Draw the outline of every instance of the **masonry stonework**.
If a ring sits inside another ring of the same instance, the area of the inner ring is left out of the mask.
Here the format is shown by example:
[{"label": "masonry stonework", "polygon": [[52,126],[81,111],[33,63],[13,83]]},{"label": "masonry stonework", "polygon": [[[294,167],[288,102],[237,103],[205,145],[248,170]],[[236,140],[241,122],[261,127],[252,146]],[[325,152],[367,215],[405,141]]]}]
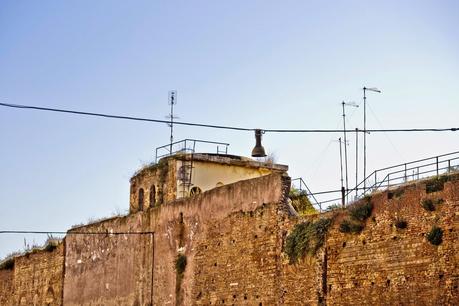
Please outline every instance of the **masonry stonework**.
[{"label": "masonry stonework", "polygon": [[[153,259],[153,234],[149,234],[149,222],[145,215],[138,214],[120,218],[113,218],[97,223],[72,229],[67,235],[66,244],[64,294],[63,305],[148,305],[152,300],[151,281],[153,277],[151,267]],[[130,233],[143,233],[141,234],[128,234]]]},{"label": "masonry stonework", "polygon": [[38,250],[14,258],[14,268],[11,270],[0,270],[0,305],[10,306],[25,305],[44,305],[51,306],[62,305],[62,297],[64,269],[64,245],[61,243],[54,247],[47,250]]},{"label": "masonry stonework", "polygon": [[[14,270],[0,270],[0,301],[6,305],[46,305],[48,288],[53,288],[53,305],[268,305],[459,305],[459,299],[459,180],[452,175],[441,190],[427,193],[426,181],[421,181],[392,190],[372,194],[371,201],[373,207],[372,214],[364,223],[364,230],[358,234],[342,233],[339,229],[341,221],[347,217],[348,211],[339,210],[319,216],[299,217],[287,202],[290,180],[279,172],[257,178],[226,185],[192,197],[179,199],[122,217],[114,218],[70,230],[65,240],[65,253],[63,245],[49,254],[32,254],[27,258],[16,258]],[[295,264],[290,263],[283,249],[287,236],[296,224],[323,216],[334,218],[322,248],[313,256],[307,255]],[[432,245],[425,237],[434,225],[443,229],[443,242],[437,246]],[[187,263],[182,275],[176,270],[177,256],[185,256]],[[433,211],[425,210],[421,204],[426,198],[438,203]],[[407,228],[396,228],[395,222],[402,219],[407,222]]]},{"label": "masonry stonework", "polygon": [[13,288],[14,273],[13,269],[2,269],[4,270],[0,270],[0,305],[12,305],[12,295],[14,291]]},{"label": "masonry stonework", "polygon": [[[409,185],[398,190],[399,196],[388,200],[388,192],[376,194],[371,198],[374,204],[373,217],[367,220],[364,231],[358,235],[339,233],[337,226],[333,227],[328,236],[326,246],[328,257],[327,283],[328,287],[327,301],[331,305],[348,305],[354,303],[365,305],[381,304],[386,305],[402,304],[413,305],[457,305],[459,301],[459,245],[458,241],[459,227],[459,181],[446,182],[444,191],[427,194],[424,183]],[[443,229],[443,242],[436,247],[427,241],[426,235],[435,224]],[[425,199],[440,199],[444,201],[432,212],[422,209],[421,202]],[[395,221],[403,218],[407,223],[407,229],[400,229],[395,226]]]}]

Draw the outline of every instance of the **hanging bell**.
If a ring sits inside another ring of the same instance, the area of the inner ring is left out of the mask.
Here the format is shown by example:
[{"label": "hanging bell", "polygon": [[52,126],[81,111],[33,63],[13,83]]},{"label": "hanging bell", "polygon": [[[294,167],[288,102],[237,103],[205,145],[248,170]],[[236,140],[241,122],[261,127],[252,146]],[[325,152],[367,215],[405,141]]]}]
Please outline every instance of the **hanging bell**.
[{"label": "hanging bell", "polygon": [[251,156],[254,157],[265,157],[266,155],[265,151],[262,145],[261,144],[261,140],[263,132],[261,129],[257,129],[256,128],[255,133],[256,144],[252,151]]}]

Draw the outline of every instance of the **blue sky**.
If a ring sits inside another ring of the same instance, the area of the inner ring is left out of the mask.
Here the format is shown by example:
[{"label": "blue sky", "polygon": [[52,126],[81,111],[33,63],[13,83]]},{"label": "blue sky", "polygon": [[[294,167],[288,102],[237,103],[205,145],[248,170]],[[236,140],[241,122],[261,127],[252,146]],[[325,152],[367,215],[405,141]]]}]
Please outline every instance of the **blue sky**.
[{"label": "blue sky", "polygon": [[[170,89],[178,89],[177,115],[184,121],[263,128],[342,128],[340,101],[362,103],[362,86],[378,86],[384,93],[368,95],[368,128],[458,127],[459,102],[459,5],[456,1],[278,1],[26,1],[3,0],[0,4],[0,101],[8,103],[44,106],[163,119],[168,114],[167,95]],[[169,134],[167,125],[81,117],[67,115],[0,108],[1,153],[0,166],[0,229],[66,231],[71,225],[125,210],[128,206],[129,178],[141,165],[154,159],[154,148],[168,142]],[[276,155],[279,163],[289,164],[291,177],[302,176],[314,191],[340,188],[338,134],[265,134],[263,143],[267,151]],[[368,135],[368,171],[397,163],[457,150],[457,133],[381,134]],[[175,139],[197,138],[231,143],[229,153],[248,156],[254,144],[253,133],[176,126]],[[3,234],[0,238],[0,257],[23,247],[25,238],[27,243],[42,243],[45,237]],[[348,128],[363,127],[363,116],[361,108],[348,110]],[[354,156],[354,140],[350,137],[349,155]]]}]

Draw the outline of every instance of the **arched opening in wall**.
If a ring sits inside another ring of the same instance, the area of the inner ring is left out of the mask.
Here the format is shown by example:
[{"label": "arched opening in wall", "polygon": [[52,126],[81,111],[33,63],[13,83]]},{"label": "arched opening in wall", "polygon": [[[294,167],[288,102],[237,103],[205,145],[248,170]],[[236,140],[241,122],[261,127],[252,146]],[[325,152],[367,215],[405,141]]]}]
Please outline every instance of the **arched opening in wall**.
[{"label": "arched opening in wall", "polygon": [[154,207],[156,202],[156,189],[154,185],[152,185],[150,189],[150,197],[149,202],[150,207]]},{"label": "arched opening in wall", "polygon": [[191,188],[190,192],[190,196],[192,196],[202,193],[202,191],[199,187],[195,186]]},{"label": "arched opening in wall", "polygon": [[141,187],[139,190],[138,201],[138,207],[139,211],[143,211],[144,203],[144,191]]},{"label": "arched opening in wall", "polygon": [[216,187],[220,187],[224,185],[222,182],[218,182],[216,185]]}]

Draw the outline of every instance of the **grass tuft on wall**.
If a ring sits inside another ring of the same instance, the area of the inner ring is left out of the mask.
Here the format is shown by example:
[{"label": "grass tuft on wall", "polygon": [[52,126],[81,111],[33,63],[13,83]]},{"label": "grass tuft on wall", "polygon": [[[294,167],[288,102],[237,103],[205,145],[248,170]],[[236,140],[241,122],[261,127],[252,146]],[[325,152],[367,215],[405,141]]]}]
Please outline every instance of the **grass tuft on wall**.
[{"label": "grass tuft on wall", "polygon": [[288,256],[290,260],[290,263],[295,263],[301,258],[307,254],[313,256],[321,246],[324,244],[325,236],[333,220],[326,218],[322,218],[314,222],[307,221],[296,225],[295,226],[292,231],[287,237],[284,249],[284,251]]}]

